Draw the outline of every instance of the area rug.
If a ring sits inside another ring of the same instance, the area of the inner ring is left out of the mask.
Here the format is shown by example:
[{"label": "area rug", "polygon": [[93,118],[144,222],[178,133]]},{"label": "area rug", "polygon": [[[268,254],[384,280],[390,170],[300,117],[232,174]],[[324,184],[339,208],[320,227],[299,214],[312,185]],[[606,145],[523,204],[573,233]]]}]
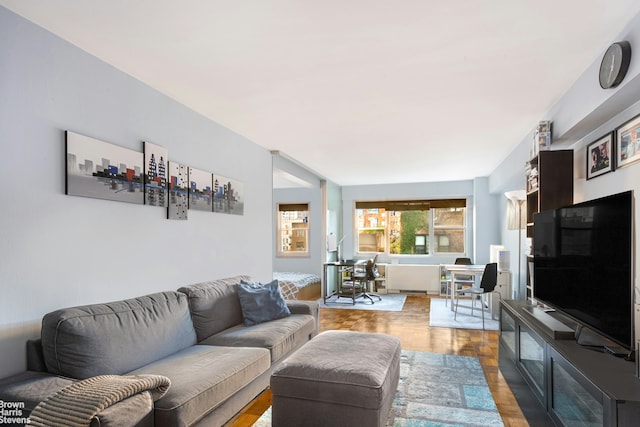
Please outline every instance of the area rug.
[{"label": "area rug", "polygon": [[373,296],[374,304],[373,304],[367,299],[361,297],[356,299],[356,303],[354,305],[352,299],[344,297],[338,298],[335,296],[330,297],[325,304],[322,298],[318,300],[320,307],[325,308],[337,308],[346,309],[367,310],[390,311],[402,311],[406,298],[406,294],[380,294],[381,299],[379,302],[377,297]]},{"label": "area rug", "polygon": [[[476,308],[471,315],[471,309],[463,306],[463,304],[470,307],[471,302],[467,301],[461,302],[458,308],[457,318],[454,320],[454,313],[450,308],[450,300],[445,307],[445,298],[431,298],[430,303],[430,314],[429,325],[432,327],[441,327],[467,329],[482,329],[482,321],[480,308],[478,300],[476,303]],[[484,315],[485,319],[484,322],[486,330],[498,330],[499,322],[491,318],[491,313],[485,311]]]},{"label": "area rug", "polygon": [[[440,426],[472,427],[503,426],[502,420],[485,379],[479,360],[475,357],[459,356],[403,350],[401,358],[400,380],[389,418],[386,425],[399,427]],[[254,425],[254,427],[271,427],[271,408],[268,409]]]}]

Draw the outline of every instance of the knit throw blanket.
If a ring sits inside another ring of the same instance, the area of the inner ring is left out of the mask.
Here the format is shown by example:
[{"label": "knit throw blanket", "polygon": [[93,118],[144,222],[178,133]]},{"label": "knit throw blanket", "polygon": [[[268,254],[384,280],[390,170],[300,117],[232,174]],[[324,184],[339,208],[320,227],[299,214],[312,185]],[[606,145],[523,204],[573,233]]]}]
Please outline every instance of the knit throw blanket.
[{"label": "knit throw blanket", "polygon": [[169,378],[158,375],[140,375],[132,376],[102,375],[78,381],[66,387],[38,404],[30,416],[30,425],[43,427],[47,426],[84,427],[89,426],[92,418],[106,408],[145,390],[150,392],[154,401],[163,396],[171,385]]}]

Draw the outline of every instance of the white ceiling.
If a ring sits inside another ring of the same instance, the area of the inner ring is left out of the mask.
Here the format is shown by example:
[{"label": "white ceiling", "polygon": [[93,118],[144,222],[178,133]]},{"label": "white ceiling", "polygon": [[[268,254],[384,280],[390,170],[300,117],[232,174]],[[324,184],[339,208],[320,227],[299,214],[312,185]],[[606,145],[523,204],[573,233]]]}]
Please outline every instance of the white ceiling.
[{"label": "white ceiling", "polygon": [[590,65],[599,58],[623,27],[640,11],[638,0],[183,0],[0,0],[6,7],[265,148],[279,151],[339,185],[443,181],[487,176],[532,130],[538,121]]}]

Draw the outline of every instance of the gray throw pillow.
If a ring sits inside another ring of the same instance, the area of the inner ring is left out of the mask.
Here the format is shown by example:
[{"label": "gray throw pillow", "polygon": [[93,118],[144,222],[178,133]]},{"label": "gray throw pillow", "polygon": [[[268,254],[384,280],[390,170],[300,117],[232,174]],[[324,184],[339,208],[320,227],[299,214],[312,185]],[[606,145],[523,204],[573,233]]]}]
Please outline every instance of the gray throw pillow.
[{"label": "gray throw pillow", "polygon": [[272,282],[264,284],[256,282],[252,283],[248,283],[244,281],[237,285],[237,291],[242,311],[244,325],[249,326],[289,316],[291,314],[279,289],[278,280],[273,280]]}]

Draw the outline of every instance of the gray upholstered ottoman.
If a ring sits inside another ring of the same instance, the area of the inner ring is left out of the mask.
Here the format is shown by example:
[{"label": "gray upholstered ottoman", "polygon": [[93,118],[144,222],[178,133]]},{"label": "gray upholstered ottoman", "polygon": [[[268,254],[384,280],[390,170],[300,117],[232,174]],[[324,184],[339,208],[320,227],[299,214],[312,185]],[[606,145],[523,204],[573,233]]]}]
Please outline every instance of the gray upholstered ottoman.
[{"label": "gray upholstered ottoman", "polygon": [[272,426],[385,426],[398,385],[401,347],[399,339],[390,335],[347,331],[327,331],[315,337],[278,366],[272,374],[270,383],[273,398],[272,409]]}]

